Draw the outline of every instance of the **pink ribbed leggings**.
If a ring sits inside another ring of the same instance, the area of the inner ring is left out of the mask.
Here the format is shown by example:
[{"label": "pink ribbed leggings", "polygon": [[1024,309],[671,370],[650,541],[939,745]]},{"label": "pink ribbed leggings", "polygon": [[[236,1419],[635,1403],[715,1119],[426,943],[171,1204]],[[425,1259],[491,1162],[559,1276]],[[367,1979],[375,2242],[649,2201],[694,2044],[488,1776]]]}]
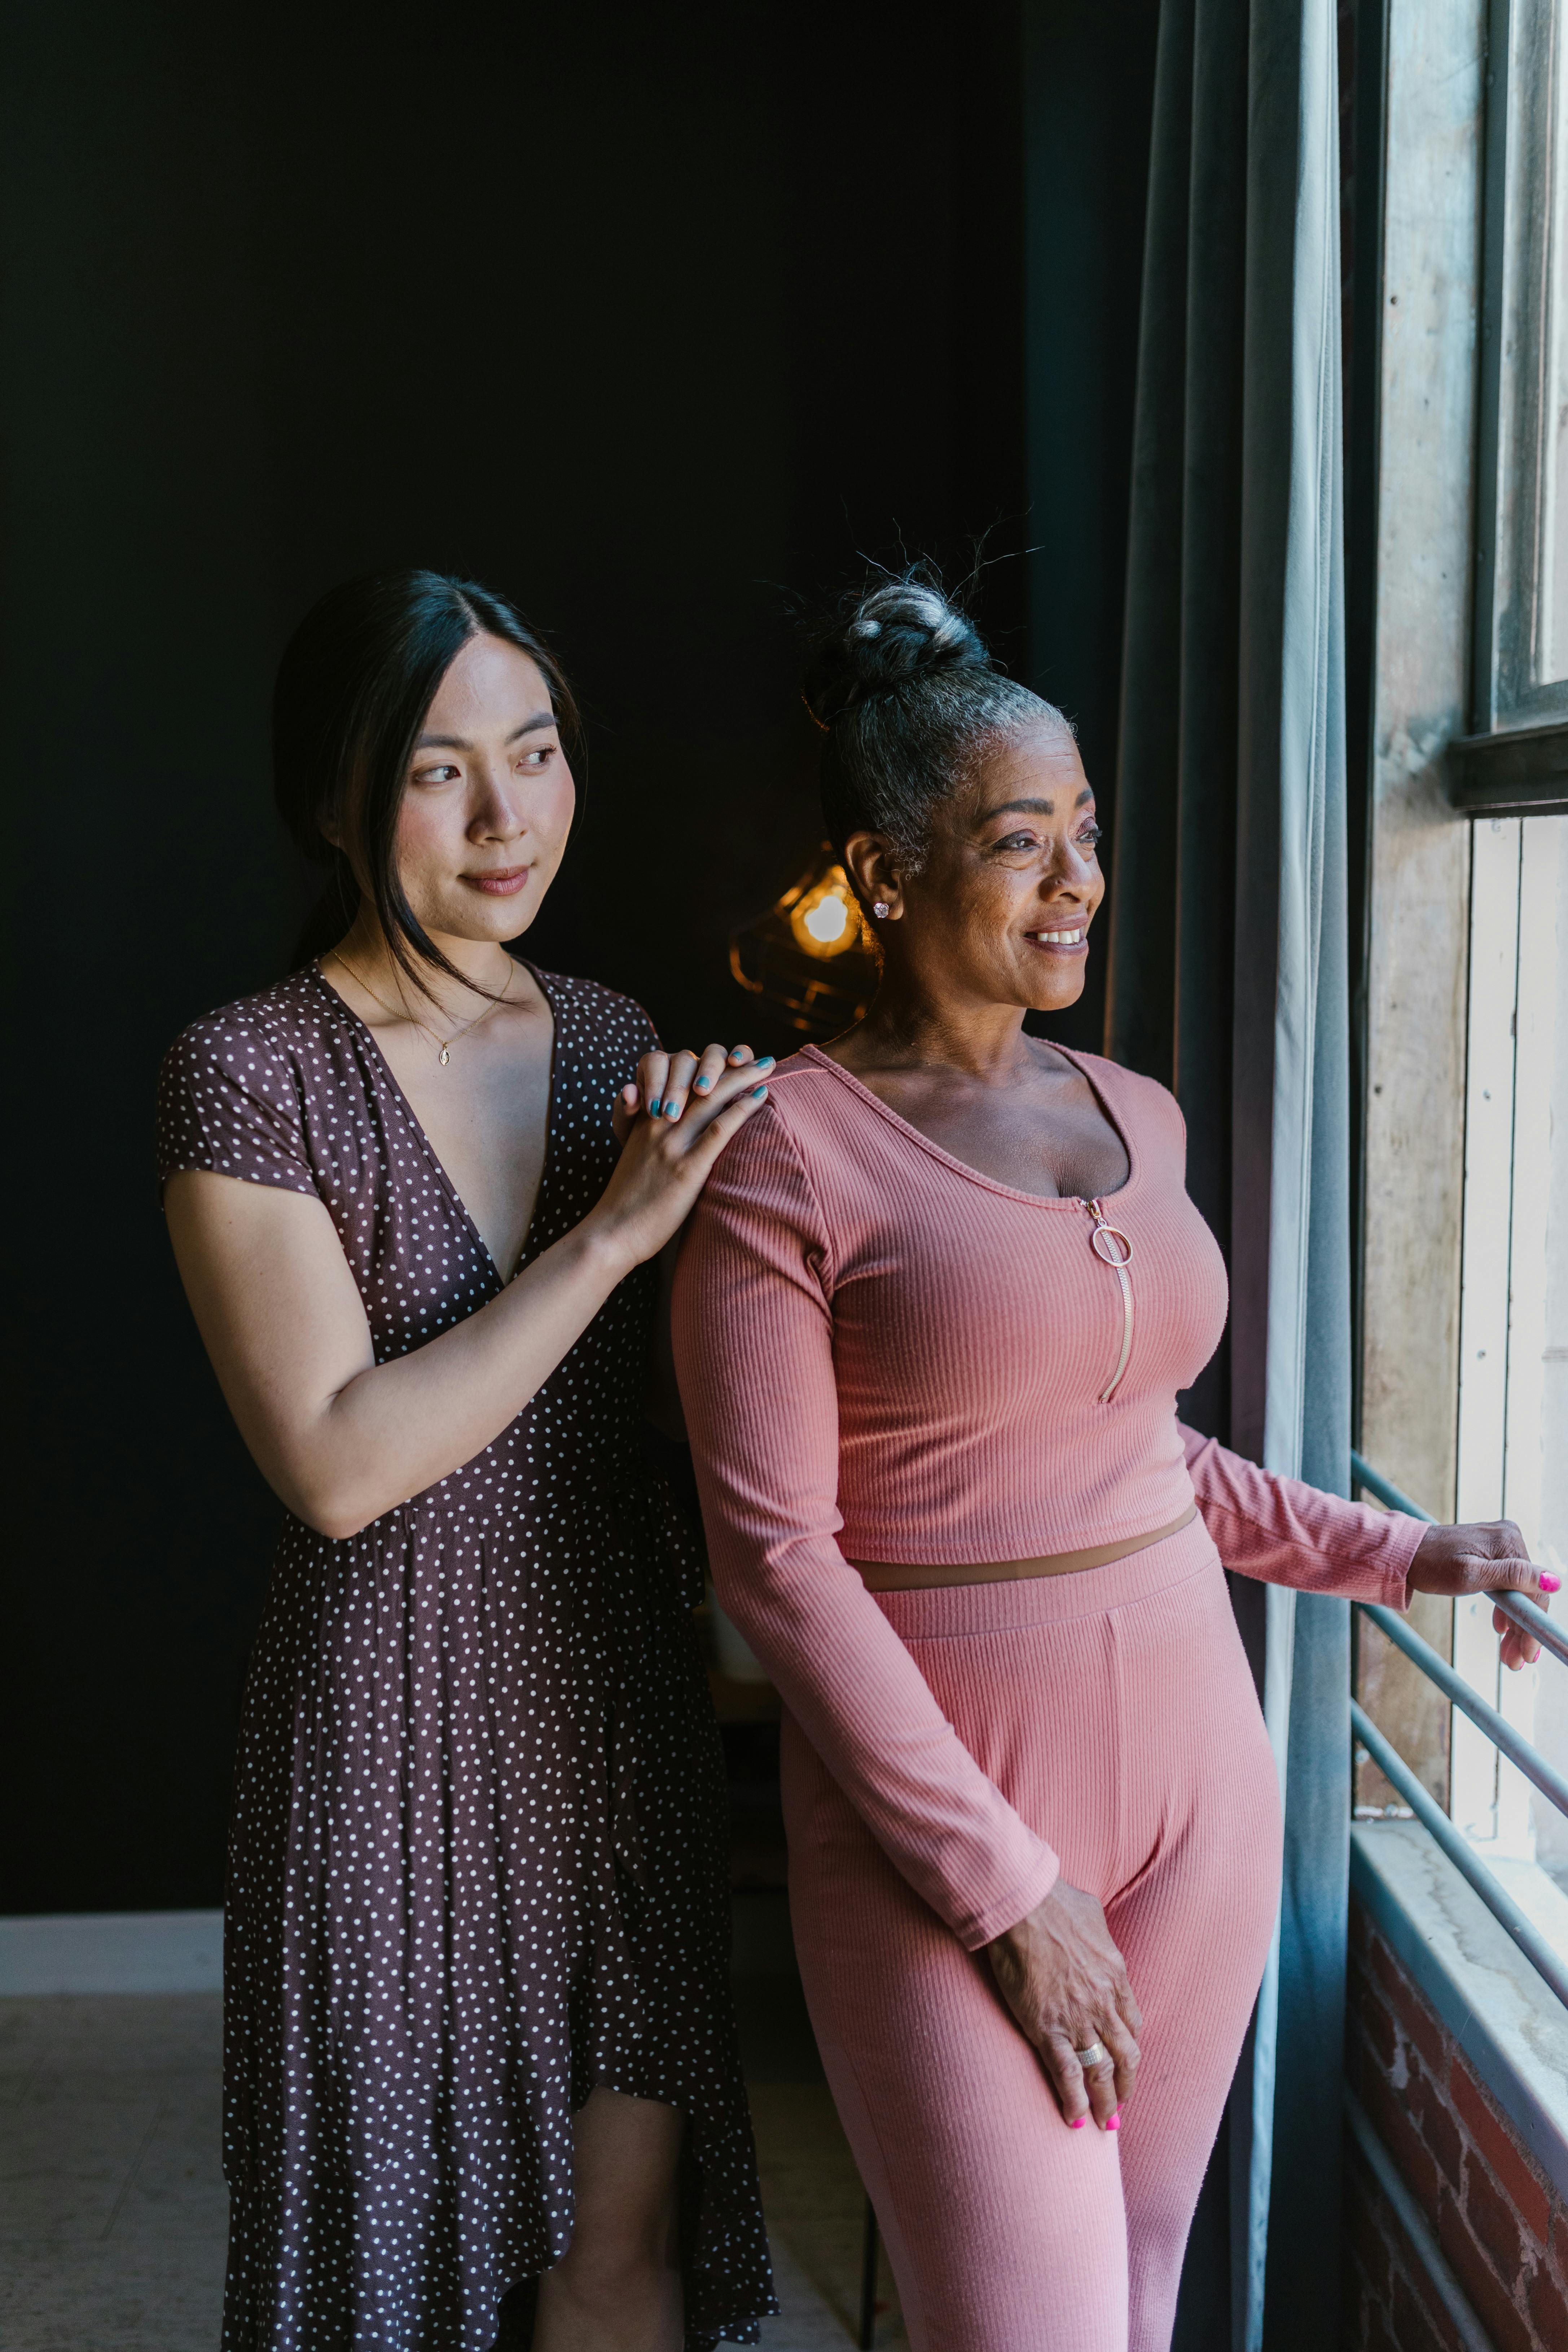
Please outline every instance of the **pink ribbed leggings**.
[{"label": "pink ribbed leggings", "polygon": [[922,2352],[1168,2352],[1186,2234],[1266,1958],[1276,1908],[1281,1845],[1275,1768],[1214,1544],[1199,1518],[1174,1536],[1108,1567],[1059,1577],[877,1596],[965,1744],[1028,1822],[1058,1850],[1068,1881],[1100,1896],[1145,2020],[1139,2079],[1119,2135],[1068,2129],[1039,2063],[999,1997],[984,1954],[968,1954],[890,1863],[790,1717],[784,1720],[784,1776],[795,1934],[808,2002],[830,2085],[889,2251],[912,2343]]}]

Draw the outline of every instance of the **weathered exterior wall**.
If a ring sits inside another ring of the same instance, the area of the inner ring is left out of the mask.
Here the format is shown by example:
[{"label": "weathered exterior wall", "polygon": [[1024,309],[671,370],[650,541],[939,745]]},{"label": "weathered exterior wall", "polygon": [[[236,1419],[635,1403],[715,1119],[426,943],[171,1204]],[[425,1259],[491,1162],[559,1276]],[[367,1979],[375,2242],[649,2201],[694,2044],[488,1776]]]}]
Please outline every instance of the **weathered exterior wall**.
[{"label": "weathered exterior wall", "polygon": [[[1438,1517],[1451,1513],[1455,1498],[1469,837],[1443,794],[1442,755],[1468,720],[1485,1],[1390,0],[1382,342],[1364,1268],[1361,1449],[1373,1463]],[[1368,1627],[1363,1630],[1358,1687],[1364,1705],[1441,1801],[1447,1802],[1447,1709],[1415,1669]],[[1447,1655],[1451,1643],[1451,1604],[1423,1598],[1412,1612],[1418,1630]],[[1379,1803],[1391,1792],[1363,1767],[1356,1794]]]},{"label": "weathered exterior wall", "polygon": [[[1568,2344],[1568,2207],[1522,2149],[1511,2126],[1477,2080],[1448,2032],[1357,1904],[1352,1903],[1347,2079],[1426,2217],[1499,2352],[1562,2352]],[[1344,2352],[1463,2352],[1398,2221],[1352,2141],[1348,2141]]]}]

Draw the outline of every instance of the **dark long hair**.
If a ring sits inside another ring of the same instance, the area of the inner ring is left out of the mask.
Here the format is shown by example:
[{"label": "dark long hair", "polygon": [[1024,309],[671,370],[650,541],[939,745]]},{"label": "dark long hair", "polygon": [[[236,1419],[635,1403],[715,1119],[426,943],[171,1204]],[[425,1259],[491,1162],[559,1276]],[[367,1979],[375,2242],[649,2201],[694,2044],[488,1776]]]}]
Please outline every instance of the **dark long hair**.
[{"label": "dark long hair", "polygon": [[[570,756],[581,737],[577,708],[561,667],[549,647],[505,599],[474,583],[425,570],[409,569],[358,578],[328,591],[305,615],[284,649],[275,685],[272,740],[276,805],[298,849],[311,865],[326,868],[323,887],[296,940],[292,968],[298,969],[333,946],[352,924],[360,906],[362,873],[389,947],[400,968],[425,994],[428,970],[462,978],[421,927],[404,891],[395,859],[397,821],[414,747],[441,681],[464,644],[481,633],[508,642],[532,659],[546,683]],[[327,841],[323,824],[338,834],[339,847]]]}]

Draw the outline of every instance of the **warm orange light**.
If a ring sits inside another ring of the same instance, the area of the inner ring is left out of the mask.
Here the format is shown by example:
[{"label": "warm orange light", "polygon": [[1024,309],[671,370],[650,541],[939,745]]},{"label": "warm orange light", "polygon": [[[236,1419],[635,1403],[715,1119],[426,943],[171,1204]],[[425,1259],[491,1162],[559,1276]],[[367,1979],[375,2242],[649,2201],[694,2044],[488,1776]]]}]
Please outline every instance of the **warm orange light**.
[{"label": "warm orange light", "polygon": [[861,944],[862,919],[843,867],[835,863],[792,904],[781,903],[781,911],[786,911],[795,941],[810,956],[830,959]]},{"label": "warm orange light", "polygon": [[828,1036],[863,1018],[876,989],[881,952],[831,845],[824,842],[807,867],[765,912],[737,929],[730,940],[730,967],[736,983],[784,1013],[790,1026],[809,1035]]}]

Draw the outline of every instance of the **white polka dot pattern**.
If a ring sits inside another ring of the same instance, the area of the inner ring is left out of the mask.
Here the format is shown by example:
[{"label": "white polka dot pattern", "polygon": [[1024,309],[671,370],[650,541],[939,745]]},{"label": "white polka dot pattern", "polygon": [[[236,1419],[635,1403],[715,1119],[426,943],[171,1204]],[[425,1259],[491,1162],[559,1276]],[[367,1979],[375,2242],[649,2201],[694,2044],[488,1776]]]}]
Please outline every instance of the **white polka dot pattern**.
[{"label": "white polka dot pattern", "polygon": [[[226,1914],[226,2165],[233,2196],[224,2352],[487,2352],[505,2289],[560,2258],[572,2228],[571,2115],[596,2082],[677,2105],[688,2117],[682,2220],[689,2350],[758,2339],[755,2319],[775,2310],[730,2000],[722,1776],[716,1730],[690,1624],[693,1547],[638,1438],[655,1281],[647,1267],[622,1285],[523,1414],[476,1459],[344,1542],[287,1520],[251,1664],[239,1748]],[[328,1206],[363,1296],[378,1362],[420,1346],[497,1294],[500,1278],[370,1033],[312,967],[187,1029],[166,1057],[159,1096],[159,1173],[199,1167],[316,1195]],[[544,1175],[524,1260],[566,1233],[598,1199],[614,1161],[609,1108],[653,1034],[640,1007],[592,982],[537,973],[555,1015],[554,1066]]]}]

